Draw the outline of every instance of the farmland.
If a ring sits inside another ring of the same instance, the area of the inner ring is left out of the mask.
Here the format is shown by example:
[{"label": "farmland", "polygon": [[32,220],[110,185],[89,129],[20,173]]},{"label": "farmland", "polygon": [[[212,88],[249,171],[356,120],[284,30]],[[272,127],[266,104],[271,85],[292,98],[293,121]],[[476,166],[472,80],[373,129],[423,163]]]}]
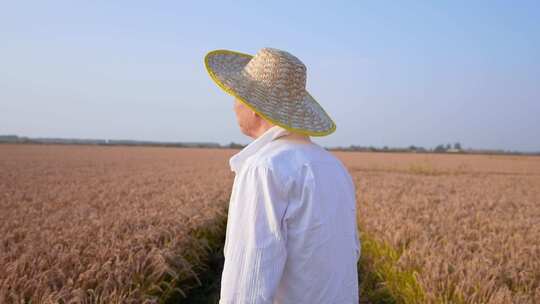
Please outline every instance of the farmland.
[{"label": "farmland", "polygon": [[[180,299],[196,285],[198,277],[208,271],[206,263],[209,252],[218,248],[223,237],[230,188],[234,177],[228,166],[228,158],[238,150],[44,145],[0,145],[0,303],[19,303],[31,300],[35,303],[155,303]],[[540,303],[540,157],[512,156],[408,154],[334,152],[347,166],[356,183],[359,227],[363,244],[360,278],[363,302],[375,302],[384,299],[407,303]]]},{"label": "farmland", "polygon": [[[420,302],[439,303],[540,303],[540,158],[527,157],[406,154],[369,154],[357,155],[349,153],[338,155],[349,167],[357,185],[358,219],[361,231],[394,249],[400,254],[396,261],[398,270],[414,270],[418,272],[417,281],[423,292]],[[404,300],[418,300],[418,295],[411,297],[401,290],[403,286],[398,284],[397,291]]]}]

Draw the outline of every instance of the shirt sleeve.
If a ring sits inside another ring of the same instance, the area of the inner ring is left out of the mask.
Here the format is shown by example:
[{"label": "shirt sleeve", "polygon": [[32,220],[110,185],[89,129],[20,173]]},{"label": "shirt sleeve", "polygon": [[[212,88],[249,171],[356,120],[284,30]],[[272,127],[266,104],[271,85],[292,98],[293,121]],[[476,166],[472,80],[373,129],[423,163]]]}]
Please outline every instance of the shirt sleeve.
[{"label": "shirt sleeve", "polygon": [[355,239],[356,253],[356,259],[358,262],[361,256],[362,247],[361,249],[362,244],[359,236],[358,227],[357,216],[356,212],[357,208],[356,199],[356,187],[353,180],[352,176],[345,170],[346,174],[347,173],[351,195],[351,199],[354,205],[353,211],[354,209],[355,213],[355,221],[354,219],[355,226],[354,235]]},{"label": "shirt sleeve", "polygon": [[230,223],[232,236],[229,242],[222,277],[221,285],[220,304],[255,303],[259,304],[272,303],[282,275],[287,256],[286,245],[286,226],[281,224],[288,202],[282,179],[277,176],[270,168],[254,166],[242,173],[235,182],[235,197],[234,202],[235,214],[234,221]]}]

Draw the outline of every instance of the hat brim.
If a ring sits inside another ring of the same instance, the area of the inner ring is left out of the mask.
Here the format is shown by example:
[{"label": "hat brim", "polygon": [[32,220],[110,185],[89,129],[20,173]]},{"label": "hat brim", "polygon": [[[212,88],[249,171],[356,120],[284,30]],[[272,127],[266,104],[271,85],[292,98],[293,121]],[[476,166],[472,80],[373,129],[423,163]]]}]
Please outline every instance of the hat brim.
[{"label": "hat brim", "polygon": [[331,118],[312,96],[306,90],[305,99],[292,103],[287,103],[281,102],[276,98],[266,92],[253,80],[246,76],[241,72],[253,56],[251,55],[228,50],[216,50],[208,53],[204,59],[206,70],[214,82],[227,93],[235,97],[255,112],[265,119],[276,125],[280,126],[290,131],[311,136],[325,136],[334,132],[337,127]]}]

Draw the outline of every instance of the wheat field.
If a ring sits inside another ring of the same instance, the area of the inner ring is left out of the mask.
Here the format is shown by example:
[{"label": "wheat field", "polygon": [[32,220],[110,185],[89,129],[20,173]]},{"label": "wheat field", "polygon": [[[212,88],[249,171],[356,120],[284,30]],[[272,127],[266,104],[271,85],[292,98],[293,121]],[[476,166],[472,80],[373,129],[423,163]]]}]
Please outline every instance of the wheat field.
[{"label": "wheat field", "polygon": [[35,303],[98,303],[156,303],[174,282],[189,277],[192,271],[193,257],[201,254],[204,245],[189,234],[192,230],[212,224],[216,217],[223,216],[229,193],[232,176],[223,163],[231,151],[148,148],[54,146],[22,146],[0,146],[0,207],[2,211],[0,218],[1,249],[0,254],[0,303],[16,303],[31,300]]},{"label": "wheat field", "polygon": [[[228,166],[228,158],[239,150],[43,145],[0,145],[0,303],[160,303],[182,298],[197,284],[198,276],[206,270],[205,259],[209,249],[222,239],[230,189],[234,177]],[[540,303],[540,157],[334,152],[347,166],[356,183],[359,227],[363,244],[361,259],[369,271],[360,273],[360,282],[376,277],[371,289],[385,289],[392,301],[399,303]],[[362,288],[363,303],[377,303],[377,293]]]},{"label": "wheat field", "polygon": [[416,270],[418,282],[425,294],[419,302],[434,303],[540,303],[540,157],[459,155],[400,154],[363,154],[345,153],[338,155],[348,166],[357,184],[358,220],[362,230],[396,249],[401,254],[397,260],[398,268]]}]

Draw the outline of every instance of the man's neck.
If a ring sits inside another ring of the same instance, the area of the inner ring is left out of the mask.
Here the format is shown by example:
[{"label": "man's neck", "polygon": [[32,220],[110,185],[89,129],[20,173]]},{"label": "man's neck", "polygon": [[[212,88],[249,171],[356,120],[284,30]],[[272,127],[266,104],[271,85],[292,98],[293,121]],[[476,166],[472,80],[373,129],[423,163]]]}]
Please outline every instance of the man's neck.
[{"label": "man's neck", "polygon": [[254,139],[258,138],[259,137],[263,134],[268,130],[274,126],[275,125],[267,124],[263,124],[265,125],[261,125],[257,130],[253,132],[251,137]]}]

